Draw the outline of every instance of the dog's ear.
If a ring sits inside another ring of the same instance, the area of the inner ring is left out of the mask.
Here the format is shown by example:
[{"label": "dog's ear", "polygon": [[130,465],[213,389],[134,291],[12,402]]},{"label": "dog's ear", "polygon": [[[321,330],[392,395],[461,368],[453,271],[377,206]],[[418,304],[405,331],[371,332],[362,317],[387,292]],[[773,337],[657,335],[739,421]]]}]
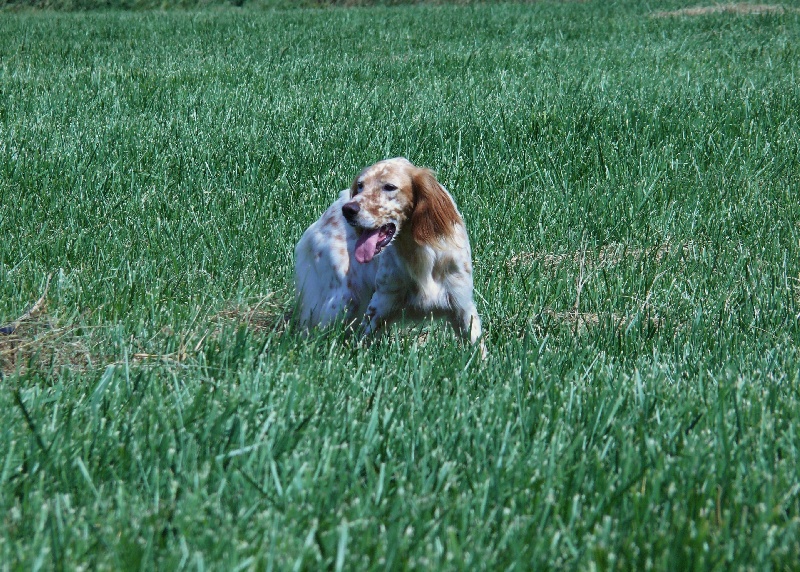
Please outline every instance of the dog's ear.
[{"label": "dog's ear", "polygon": [[351,199],[355,197],[357,195],[358,191],[358,180],[361,176],[361,173],[359,173],[354,180],[350,188],[350,197]]},{"label": "dog's ear", "polygon": [[414,207],[411,217],[411,227],[414,240],[421,245],[434,243],[441,240],[446,240],[452,234],[454,226],[462,220],[452,200],[436,179],[432,171],[425,169],[416,169],[412,177],[414,200]]}]

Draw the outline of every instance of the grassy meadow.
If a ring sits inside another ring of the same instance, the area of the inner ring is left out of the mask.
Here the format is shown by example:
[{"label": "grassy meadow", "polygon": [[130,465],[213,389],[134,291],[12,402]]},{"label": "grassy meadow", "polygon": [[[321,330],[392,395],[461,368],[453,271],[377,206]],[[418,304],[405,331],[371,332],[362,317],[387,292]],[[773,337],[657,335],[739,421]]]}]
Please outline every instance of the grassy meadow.
[{"label": "grassy meadow", "polygon": [[[0,11],[0,534],[0,570],[361,570],[365,569],[796,570],[800,556],[800,3],[687,10],[691,3],[624,1],[265,9],[265,5],[166,11]],[[292,304],[293,247],[300,235],[365,165],[398,154],[434,169],[456,199],[473,240],[476,294],[490,355],[484,362],[440,323],[402,327],[366,348],[338,329],[303,337],[281,320]]]}]

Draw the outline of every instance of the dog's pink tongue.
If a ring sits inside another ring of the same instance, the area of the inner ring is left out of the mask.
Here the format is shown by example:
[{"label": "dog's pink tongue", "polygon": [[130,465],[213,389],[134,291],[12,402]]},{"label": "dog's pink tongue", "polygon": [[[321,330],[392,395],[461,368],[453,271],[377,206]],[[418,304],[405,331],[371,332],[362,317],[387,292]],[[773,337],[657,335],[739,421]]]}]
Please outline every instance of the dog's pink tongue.
[{"label": "dog's pink tongue", "polygon": [[361,235],[357,240],[355,247],[355,258],[360,263],[365,263],[371,261],[375,255],[377,245],[379,238],[379,228],[374,230],[364,230]]}]

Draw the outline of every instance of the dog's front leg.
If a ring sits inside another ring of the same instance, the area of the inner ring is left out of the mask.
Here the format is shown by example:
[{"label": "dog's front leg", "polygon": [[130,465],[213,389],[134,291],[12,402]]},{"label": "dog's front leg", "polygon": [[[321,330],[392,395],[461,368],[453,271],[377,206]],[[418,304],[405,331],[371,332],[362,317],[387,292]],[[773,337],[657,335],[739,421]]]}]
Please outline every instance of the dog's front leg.
[{"label": "dog's front leg", "polygon": [[481,337],[481,322],[474,304],[470,302],[466,308],[455,308],[450,317],[450,321],[455,331],[464,339],[475,345]]},{"label": "dog's front leg", "polygon": [[363,320],[361,329],[364,337],[368,337],[383,329],[388,323],[392,321],[397,312],[399,305],[399,299],[397,293],[390,291],[377,290],[373,295],[367,309]]},{"label": "dog's front leg", "polygon": [[474,304],[471,300],[464,308],[454,308],[450,318],[450,322],[457,333],[465,340],[473,344],[479,343],[482,358],[486,359],[488,354],[484,340],[482,337],[481,322]]}]

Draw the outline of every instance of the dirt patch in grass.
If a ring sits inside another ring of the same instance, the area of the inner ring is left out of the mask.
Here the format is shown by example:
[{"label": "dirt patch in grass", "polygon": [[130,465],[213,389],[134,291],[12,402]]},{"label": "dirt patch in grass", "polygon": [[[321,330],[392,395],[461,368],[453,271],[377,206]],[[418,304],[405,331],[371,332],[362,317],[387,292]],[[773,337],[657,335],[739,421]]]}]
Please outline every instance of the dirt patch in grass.
[{"label": "dirt patch in grass", "polygon": [[660,11],[653,14],[656,17],[679,17],[683,16],[696,17],[719,14],[757,15],[770,14],[782,14],[791,9],[780,5],[765,4],[731,3],[729,4],[717,4],[710,6],[700,6],[692,7],[671,11]]}]

